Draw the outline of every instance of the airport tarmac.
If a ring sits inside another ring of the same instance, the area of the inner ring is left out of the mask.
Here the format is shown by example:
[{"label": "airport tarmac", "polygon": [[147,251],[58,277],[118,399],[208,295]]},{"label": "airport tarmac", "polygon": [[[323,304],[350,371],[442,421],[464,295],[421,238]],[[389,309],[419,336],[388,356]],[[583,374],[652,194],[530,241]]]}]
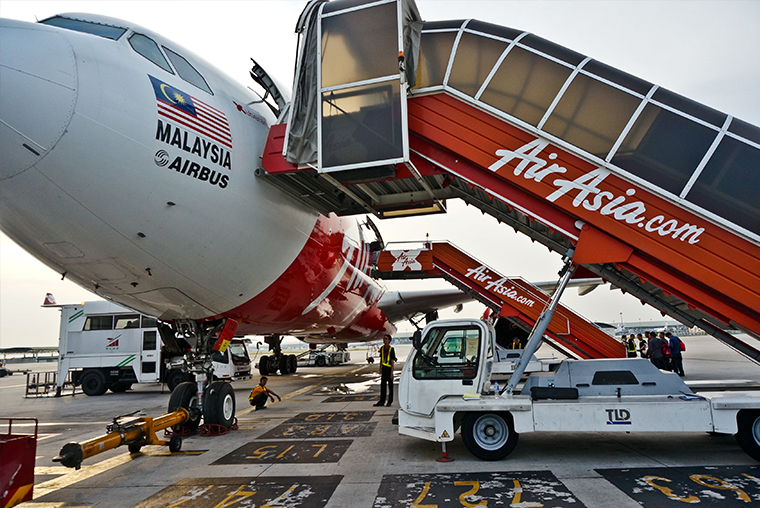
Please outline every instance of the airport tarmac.
[{"label": "airport tarmac", "polygon": [[[392,419],[398,407],[375,407],[379,392],[378,365],[366,365],[363,352],[356,352],[352,362],[341,366],[300,368],[295,376],[270,376],[269,387],[284,398],[263,411],[252,411],[246,397],[258,379],[234,383],[239,428],[224,436],[204,437],[197,434],[184,439],[181,451],[173,454],[163,447],[149,446],[132,455],[123,446],[87,460],[80,470],[67,469],[51,461],[68,441],[80,442],[101,435],[114,416],[137,410],[150,417],[165,413],[170,393],[159,385],[136,385],[126,393],[89,397],[82,394],[57,398],[24,398],[25,376],[17,375],[0,379],[0,417],[37,417],[39,425],[33,501],[19,505],[24,507],[93,506],[124,507],[238,507],[415,508],[495,506],[534,507],[600,507],[679,506],[681,502],[720,507],[760,505],[760,465],[741,450],[732,436],[699,433],[669,434],[666,428],[655,434],[591,433],[523,434],[511,456],[499,462],[482,462],[469,454],[459,436],[446,447],[452,462],[438,462],[442,452],[439,444],[400,435]],[[760,387],[760,367],[710,337],[685,337],[685,382],[711,387],[725,383],[746,389]],[[14,367],[53,371],[55,364],[34,364]],[[405,358],[410,346],[397,346],[397,355]],[[14,425],[14,433],[31,429]],[[543,349],[538,356],[549,356],[552,351]]]}]

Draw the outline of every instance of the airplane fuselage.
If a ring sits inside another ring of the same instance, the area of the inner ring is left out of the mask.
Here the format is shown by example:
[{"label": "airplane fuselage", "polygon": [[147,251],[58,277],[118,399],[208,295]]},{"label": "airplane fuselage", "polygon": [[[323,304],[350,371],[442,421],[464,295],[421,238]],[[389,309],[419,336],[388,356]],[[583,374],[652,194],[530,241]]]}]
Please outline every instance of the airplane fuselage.
[{"label": "airplane fuselage", "polygon": [[368,276],[370,252],[355,220],[323,216],[255,176],[270,123],[276,119],[259,97],[188,51],[150,31],[115,19],[90,15],[66,15],[92,24],[97,34],[34,23],[5,20],[0,21],[0,70],[4,89],[0,101],[0,144],[4,151],[0,166],[0,228],[23,248],[68,279],[104,297],[163,320],[233,318],[239,322],[238,334],[267,334],[322,335],[330,340],[356,340],[393,332],[393,327],[375,305],[384,291]]}]

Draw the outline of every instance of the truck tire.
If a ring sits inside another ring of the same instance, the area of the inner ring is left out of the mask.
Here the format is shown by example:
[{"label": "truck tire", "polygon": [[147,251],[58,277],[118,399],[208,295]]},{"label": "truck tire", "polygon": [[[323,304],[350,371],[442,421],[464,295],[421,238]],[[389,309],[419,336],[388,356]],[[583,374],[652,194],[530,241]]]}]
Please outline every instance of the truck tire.
[{"label": "truck tire", "polygon": [[132,383],[124,382],[113,382],[109,387],[110,390],[114,393],[122,393],[130,389],[132,385]]},{"label": "truck tire", "polygon": [[221,381],[211,383],[204,396],[204,402],[203,406],[204,416],[204,422],[207,424],[217,424],[222,425],[228,428],[234,423],[236,406],[234,390],[229,382]]},{"label": "truck tire", "polygon": [[738,430],[735,437],[740,446],[749,456],[760,462],[760,410],[741,410],[737,415]]},{"label": "truck tire", "polygon": [[279,369],[282,375],[286,375],[290,373],[291,373],[290,366],[290,364],[289,355],[281,355],[279,359]]},{"label": "truck tire", "polygon": [[296,355],[290,354],[292,355],[288,355],[289,363],[289,372],[293,373],[293,374],[297,372],[298,361]]},{"label": "truck tire", "polygon": [[514,428],[512,417],[510,413],[471,412],[466,414],[463,420],[461,432],[465,446],[473,455],[482,460],[501,460],[510,454],[516,446],[519,437]]},{"label": "truck tire", "polygon": [[316,360],[315,361],[316,366],[323,367],[326,365],[326,361],[324,356],[317,356]]},{"label": "truck tire", "polygon": [[166,383],[170,391],[173,391],[180,383],[191,381],[186,373],[181,370],[177,369],[173,369],[168,374]]},{"label": "truck tire", "polygon": [[182,439],[180,435],[175,434],[170,437],[169,443],[169,449],[171,453],[176,453],[180,451],[182,444]]},{"label": "truck tire", "polygon": [[98,370],[91,369],[86,371],[81,378],[81,386],[84,393],[89,396],[96,396],[103,395],[108,389],[103,373]]},{"label": "truck tire", "polygon": [[168,406],[168,413],[174,412],[181,408],[187,409],[190,414],[189,419],[184,423],[174,426],[175,431],[179,428],[184,428],[190,430],[194,430],[199,426],[201,415],[197,408],[197,385],[193,382],[185,382],[179,384],[171,393]]},{"label": "truck tire", "polygon": [[260,357],[259,364],[259,372],[261,376],[267,376],[270,374],[269,367],[269,357],[265,355]]}]

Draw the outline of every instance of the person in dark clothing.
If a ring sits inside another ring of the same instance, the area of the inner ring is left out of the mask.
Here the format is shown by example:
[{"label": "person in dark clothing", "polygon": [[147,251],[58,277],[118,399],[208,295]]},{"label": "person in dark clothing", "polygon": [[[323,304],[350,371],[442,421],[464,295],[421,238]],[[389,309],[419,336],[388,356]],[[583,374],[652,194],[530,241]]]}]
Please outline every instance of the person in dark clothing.
[{"label": "person in dark clothing", "polygon": [[664,340],[660,339],[654,333],[650,333],[650,337],[647,349],[649,358],[652,363],[659,369],[666,369],[662,347],[664,343]]},{"label": "person in dark clothing", "polygon": [[672,335],[669,331],[665,335],[668,339],[671,352],[671,360],[673,372],[677,373],[679,376],[684,377],[685,375],[683,367],[682,342],[679,337]]},{"label": "person in dark clothing", "polygon": [[395,363],[397,360],[394,348],[390,345],[391,339],[390,335],[383,336],[383,345],[380,351],[380,363],[381,387],[380,400],[373,406],[381,406],[386,405],[386,394],[387,396],[387,406],[391,406],[393,402],[393,371]]},{"label": "person in dark clothing", "polygon": [[647,343],[646,339],[643,338],[641,333],[637,333],[637,337],[640,355],[641,358],[646,358],[647,356]]}]

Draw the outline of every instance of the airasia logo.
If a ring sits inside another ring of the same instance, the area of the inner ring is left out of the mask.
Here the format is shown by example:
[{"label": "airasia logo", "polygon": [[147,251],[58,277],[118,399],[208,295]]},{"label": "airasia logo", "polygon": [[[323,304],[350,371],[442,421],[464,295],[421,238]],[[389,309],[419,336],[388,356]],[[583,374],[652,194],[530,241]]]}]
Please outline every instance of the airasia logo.
[{"label": "airasia logo", "polygon": [[489,270],[485,265],[482,265],[475,269],[470,268],[465,275],[466,277],[485,284],[485,289],[494,293],[505,297],[528,307],[532,307],[536,303],[533,299],[520,295],[515,287],[511,285],[508,287],[504,284],[509,282],[508,277],[501,277],[494,281]]},{"label": "airasia logo", "polygon": [[395,271],[406,271],[404,270],[418,271],[422,270],[422,265],[417,259],[417,258],[421,252],[420,250],[394,250],[389,252],[394,256],[395,260],[392,265],[392,270]]},{"label": "airasia logo", "polygon": [[[700,242],[698,238],[705,229],[688,223],[681,223],[677,220],[660,215],[648,218],[645,202],[632,199],[636,192],[634,188],[627,189],[624,195],[616,196],[611,192],[598,188],[611,172],[602,168],[597,168],[573,180],[557,178],[551,183],[557,189],[545,198],[552,203],[564,195],[573,196],[572,206],[586,209],[644,229],[647,233],[655,233],[663,237],[669,237],[693,244]],[[553,161],[557,158],[557,154],[552,152],[542,158],[538,156],[549,145],[548,141],[538,138],[513,151],[504,149],[497,150],[495,154],[500,158],[488,168],[495,172],[515,159],[520,161],[514,169],[514,175],[538,182],[553,174],[557,175],[566,173],[567,169]]]}]

